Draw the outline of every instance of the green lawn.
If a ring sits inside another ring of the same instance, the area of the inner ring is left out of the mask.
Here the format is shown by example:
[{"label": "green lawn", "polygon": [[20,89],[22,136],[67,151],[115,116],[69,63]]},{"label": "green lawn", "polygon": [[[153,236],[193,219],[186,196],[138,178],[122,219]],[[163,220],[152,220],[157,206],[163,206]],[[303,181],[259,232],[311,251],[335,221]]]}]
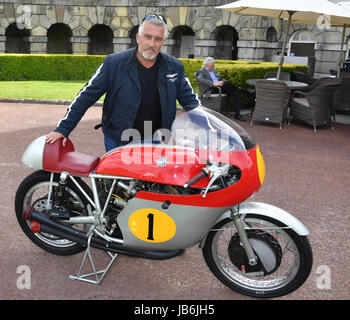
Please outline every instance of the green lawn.
[{"label": "green lawn", "polygon": [[[47,100],[74,100],[79,91],[83,88],[87,81],[0,81],[0,99],[24,99]],[[99,100],[102,103],[104,99],[103,95]],[[194,90],[198,92],[199,92],[195,89]]]},{"label": "green lawn", "polygon": [[[48,100],[73,100],[79,91],[83,88],[87,81],[0,81],[0,98],[25,99]],[[103,97],[99,100],[102,101]]]}]

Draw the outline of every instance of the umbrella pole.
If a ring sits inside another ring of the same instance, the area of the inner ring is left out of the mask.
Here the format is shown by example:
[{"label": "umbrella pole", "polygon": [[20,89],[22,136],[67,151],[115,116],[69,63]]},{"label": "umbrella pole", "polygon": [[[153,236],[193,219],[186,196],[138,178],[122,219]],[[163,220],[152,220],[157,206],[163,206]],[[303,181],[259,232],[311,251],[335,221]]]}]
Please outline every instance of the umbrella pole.
[{"label": "umbrella pole", "polygon": [[288,17],[287,28],[283,44],[283,46],[280,60],[277,74],[277,78],[278,80],[280,79],[280,75],[282,68],[282,66],[284,62],[284,54],[286,47],[288,36],[289,31],[291,22],[292,16],[294,13],[294,11],[288,11]]},{"label": "umbrella pole", "polygon": [[341,77],[340,76],[340,71],[342,63],[344,59],[344,44],[345,38],[346,26],[344,23],[343,30],[343,31],[341,43],[341,47],[339,57],[337,73],[337,78]]}]

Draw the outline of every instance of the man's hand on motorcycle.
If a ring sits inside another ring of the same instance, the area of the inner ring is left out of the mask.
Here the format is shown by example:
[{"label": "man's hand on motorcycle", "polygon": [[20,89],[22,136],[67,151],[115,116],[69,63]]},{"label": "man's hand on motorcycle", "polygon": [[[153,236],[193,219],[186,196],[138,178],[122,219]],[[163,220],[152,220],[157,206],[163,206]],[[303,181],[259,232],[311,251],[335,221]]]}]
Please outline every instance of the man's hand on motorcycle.
[{"label": "man's hand on motorcycle", "polygon": [[58,132],[50,132],[50,133],[46,135],[46,142],[52,144],[58,140],[61,139],[63,139],[62,143],[63,147],[65,147],[67,139],[65,136]]}]

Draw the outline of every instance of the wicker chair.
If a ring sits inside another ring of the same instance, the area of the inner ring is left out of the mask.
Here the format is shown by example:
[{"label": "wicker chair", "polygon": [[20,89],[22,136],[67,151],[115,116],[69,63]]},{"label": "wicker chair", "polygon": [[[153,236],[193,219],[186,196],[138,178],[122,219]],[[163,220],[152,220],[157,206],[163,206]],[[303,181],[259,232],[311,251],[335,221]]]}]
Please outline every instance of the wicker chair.
[{"label": "wicker chair", "polygon": [[194,76],[197,81],[199,90],[199,97],[203,106],[207,107],[216,111],[218,111],[222,113],[228,113],[230,110],[230,98],[227,94],[223,94],[220,87],[217,87],[220,93],[214,94],[211,93],[212,87],[202,83],[198,81],[197,72],[196,73],[195,71]]},{"label": "wicker chair", "polygon": [[252,116],[250,125],[253,125],[253,121],[265,121],[273,123],[278,123],[281,130],[287,115],[287,109],[290,95],[290,91],[284,81],[280,81],[262,80],[256,80],[256,102]]},{"label": "wicker chair", "polygon": [[[329,77],[322,77],[324,78],[319,78],[311,85],[293,93],[293,97],[292,99],[299,96],[300,97],[299,91],[306,93],[313,91],[316,88],[320,86],[327,85],[335,84],[339,85],[342,81],[342,79]],[[335,111],[334,102],[331,102],[329,106],[331,111],[331,115],[334,121],[335,119]],[[339,97],[340,99],[337,101],[341,102],[341,98]],[[305,95],[301,95],[302,98]]]},{"label": "wicker chair", "polygon": [[339,84],[335,83],[336,84],[329,84],[318,86],[309,92],[297,91],[296,93],[304,97],[293,97],[292,104],[291,113],[294,119],[299,119],[313,126],[314,131],[317,132],[317,126],[332,124],[331,114],[333,97],[335,92],[339,87]]},{"label": "wicker chair", "polygon": [[[280,79],[278,80],[284,80],[289,81],[290,79],[290,73],[285,72],[281,72],[280,75]],[[266,72],[264,76],[264,79],[273,78],[277,78],[277,72]]]},{"label": "wicker chair", "polygon": [[317,79],[311,77],[308,72],[303,71],[299,70],[295,70],[294,72],[293,70],[293,76],[294,74],[295,81],[306,83],[310,85],[317,81]]},{"label": "wicker chair", "polygon": [[338,89],[335,93],[333,99],[333,115],[337,112],[346,113],[350,113],[350,78],[342,78],[342,80]]}]

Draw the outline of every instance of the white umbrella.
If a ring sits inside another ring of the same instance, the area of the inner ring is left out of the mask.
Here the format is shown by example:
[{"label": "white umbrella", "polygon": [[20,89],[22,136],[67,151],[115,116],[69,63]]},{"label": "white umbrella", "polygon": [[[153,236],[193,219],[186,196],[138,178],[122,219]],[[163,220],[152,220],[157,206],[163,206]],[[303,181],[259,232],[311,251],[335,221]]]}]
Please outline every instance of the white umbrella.
[{"label": "white umbrella", "polygon": [[286,47],[290,25],[291,23],[304,24],[322,24],[326,18],[329,21],[325,21],[330,25],[343,25],[350,24],[350,13],[345,11],[339,6],[326,0],[292,0],[288,1],[278,0],[240,0],[228,4],[217,7],[217,8],[240,14],[266,16],[270,17],[288,19],[287,28],[283,44],[282,53],[279,65],[277,77],[279,79],[280,74],[284,60],[284,54]]}]

